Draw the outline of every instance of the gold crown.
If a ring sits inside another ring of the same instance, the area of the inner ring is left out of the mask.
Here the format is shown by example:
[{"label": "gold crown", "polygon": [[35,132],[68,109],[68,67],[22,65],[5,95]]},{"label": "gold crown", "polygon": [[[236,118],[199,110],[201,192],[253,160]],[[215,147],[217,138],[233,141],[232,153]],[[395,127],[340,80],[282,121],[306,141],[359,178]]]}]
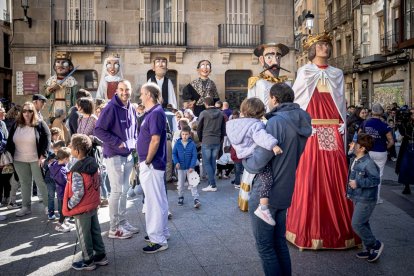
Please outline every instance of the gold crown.
[{"label": "gold crown", "polygon": [[307,38],[307,39],[303,41],[303,47],[305,51],[309,49],[314,43],[319,42],[326,42],[331,43],[332,39],[333,39],[332,35],[329,34],[329,32],[325,31],[323,33],[312,35],[311,33]]},{"label": "gold crown", "polygon": [[55,59],[60,59],[71,60],[71,54],[66,52],[56,52],[55,55]]},{"label": "gold crown", "polygon": [[118,53],[112,53],[108,55],[107,58],[110,59],[119,59],[120,58],[120,54]]}]

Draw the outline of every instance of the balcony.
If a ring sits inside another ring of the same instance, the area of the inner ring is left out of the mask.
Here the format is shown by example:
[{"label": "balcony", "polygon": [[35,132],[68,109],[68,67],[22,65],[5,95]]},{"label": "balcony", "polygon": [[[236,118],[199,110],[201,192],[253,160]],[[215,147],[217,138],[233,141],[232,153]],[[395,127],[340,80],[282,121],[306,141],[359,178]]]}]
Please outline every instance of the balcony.
[{"label": "balcony", "polygon": [[398,43],[399,33],[397,32],[390,31],[385,34],[381,34],[380,38],[380,42],[381,54],[385,55],[394,53],[395,52],[399,50],[398,45]]},{"label": "balcony", "polygon": [[142,46],[187,46],[187,26],[185,22],[156,22],[141,21],[139,24],[139,44]]},{"label": "balcony", "polygon": [[371,5],[373,1],[374,0],[352,0],[352,9],[355,9],[360,7],[360,5]]},{"label": "balcony", "polygon": [[255,47],[260,44],[262,44],[263,32],[263,25],[238,24],[219,24],[218,27],[218,47],[243,47],[248,48]]},{"label": "balcony", "polygon": [[341,7],[329,17],[327,18],[331,18],[331,28],[334,29],[340,25],[344,24],[349,21],[351,21],[352,18],[351,7],[349,2]]},{"label": "balcony", "polygon": [[106,21],[100,20],[55,20],[55,45],[106,45]]},{"label": "balcony", "polygon": [[340,69],[344,71],[344,73],[348,73],[352,72],[354,62],[354,58],[352,54],[350,53],[343,55],[330,59],[329,64]]},{"label": "balcony", "polygon": [[332,29],[332,25],[331,18],[333,17],[329,16],[325,19],[324,24],[324,28],[326,32],[327,30],[329,33]]}]

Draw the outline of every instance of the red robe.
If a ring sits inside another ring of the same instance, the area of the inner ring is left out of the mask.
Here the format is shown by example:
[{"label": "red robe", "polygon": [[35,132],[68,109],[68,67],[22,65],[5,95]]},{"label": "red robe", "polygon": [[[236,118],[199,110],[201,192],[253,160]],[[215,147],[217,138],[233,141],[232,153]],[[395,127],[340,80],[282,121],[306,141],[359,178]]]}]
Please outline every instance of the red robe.
[{"label": "red robe", "polygon": [[[287,211],[286,238],[299,248],[314,249],[340,249],[352,247],[359,243],[359,239],[352,229],[351,222],[353,207],[352,202],[346,198],[346,191],[348,167],[344,150],[344,142],[338,130],[338,124],[316,124],[312,123],[312,127],[317,129],[317,133],[313,135],[308,139],[297,169],[295,187],[291,206]],[[306,110],[313,119],[335,119],[342,123],[341,118],[330,93],[320,93],[317,86]]]}]

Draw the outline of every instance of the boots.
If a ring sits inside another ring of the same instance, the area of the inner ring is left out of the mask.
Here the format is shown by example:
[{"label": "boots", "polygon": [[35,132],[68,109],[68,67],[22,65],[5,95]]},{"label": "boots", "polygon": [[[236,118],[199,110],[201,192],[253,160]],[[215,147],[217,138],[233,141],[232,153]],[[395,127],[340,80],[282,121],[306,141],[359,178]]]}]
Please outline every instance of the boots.
[{"label": "boots", "polygon": [[402,194],[408,194],[406,195],[411,194],[411,192],[410,185],[408,184],[404,184],[405,186],[404,191],[403,189]]}]

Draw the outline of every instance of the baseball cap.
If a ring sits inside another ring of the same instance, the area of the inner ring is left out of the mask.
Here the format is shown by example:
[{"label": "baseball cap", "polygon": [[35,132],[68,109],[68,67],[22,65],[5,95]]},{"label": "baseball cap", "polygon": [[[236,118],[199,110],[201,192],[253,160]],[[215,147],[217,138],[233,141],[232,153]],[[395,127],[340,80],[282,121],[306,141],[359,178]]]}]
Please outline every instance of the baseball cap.
[{"label": "baseball cap", "polygon": [[34,94],[32,97],[32,101],[39,100],[45,101],[46,103],[47,99],[45,96],[44,96],[40,94]]}]

